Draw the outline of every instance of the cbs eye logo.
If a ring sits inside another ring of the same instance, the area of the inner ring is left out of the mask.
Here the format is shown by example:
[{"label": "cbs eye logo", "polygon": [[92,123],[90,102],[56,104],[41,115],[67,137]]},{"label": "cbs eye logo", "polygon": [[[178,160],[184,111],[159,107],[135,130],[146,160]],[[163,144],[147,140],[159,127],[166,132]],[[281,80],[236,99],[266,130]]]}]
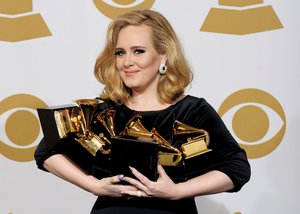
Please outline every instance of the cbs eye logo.
[{"label": "cbs eye logo", "polygon": [[94,3],[96,7],[100,12],[106,16],[111,19],[114,19],[119,15],[132,10],[145,9],[150,9],[154,3],[156,1],[154,0],[93,0]]},{"label": "cbs eye logo", "polygon": [[36,108],[48,106],[43,101],[36,97],[31,95],[25,94],[17,94],[6,98],[0,102],[0,134],[0,151],[3,156],[10,159],[15,161],[22,162],[32,161],[34,152],[37,146],[32,144],[36,141],[40,133],[40,128],[39,121],[36,115]]},{"label": "cbs eye logo", "polygon": [[257,89],[244,89],[236,92],[227,97],[220,107],[218,112],[221,117],[223,117],[224,121],[229,121],[232,127],[233,133],[239,141],[241,147],[245,149],[249,158],[253,159],[265,156],[271,153],[281,142],[284,136],[286,128],[286,119],[284,111],[279,102],[271,95],[264,91]]}]

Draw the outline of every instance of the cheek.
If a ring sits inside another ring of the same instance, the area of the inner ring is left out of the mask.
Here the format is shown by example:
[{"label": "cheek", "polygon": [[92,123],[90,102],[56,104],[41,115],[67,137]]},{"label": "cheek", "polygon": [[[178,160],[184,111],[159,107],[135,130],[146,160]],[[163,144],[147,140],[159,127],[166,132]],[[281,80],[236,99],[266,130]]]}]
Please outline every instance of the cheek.
[{"label": "cheek", "polygon": [[153,57],[149,58],[151,57],[147,58],[141,59],[138,61],[137,60],[137,64],[140,68],[144,68],[144,69],[148,68],[155,69],[157,67],[158,69],[159,64],[159,60],[158,62],[157,58]]},{"label": "cheek", "polygon": [[122,61],[120,59],[116,59],[115,64],[118,71],[120,71],[122,67]]}]

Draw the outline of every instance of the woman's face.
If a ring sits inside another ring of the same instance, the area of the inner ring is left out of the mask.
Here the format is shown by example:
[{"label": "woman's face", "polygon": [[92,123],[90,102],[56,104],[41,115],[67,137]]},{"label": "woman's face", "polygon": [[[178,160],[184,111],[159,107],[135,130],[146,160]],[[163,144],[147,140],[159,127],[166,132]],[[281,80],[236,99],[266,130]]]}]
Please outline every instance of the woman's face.
[{"label": "woman's face", "polygon": [[132,89],[134,93],[135,92],[143,92],[147,90],[154,90],[156,93],[157,86],[159,79],[159,74],[158,70],[161,63],[166,64],[166,59],[165,55],[159,55],[153,46],[152,37],[152,32],[151,28],[145,25],[140,26],[128,26],[122,29],[119,34],[118,38],[115,52],[116,60],[116,66],[122,80],[127,87]]}]

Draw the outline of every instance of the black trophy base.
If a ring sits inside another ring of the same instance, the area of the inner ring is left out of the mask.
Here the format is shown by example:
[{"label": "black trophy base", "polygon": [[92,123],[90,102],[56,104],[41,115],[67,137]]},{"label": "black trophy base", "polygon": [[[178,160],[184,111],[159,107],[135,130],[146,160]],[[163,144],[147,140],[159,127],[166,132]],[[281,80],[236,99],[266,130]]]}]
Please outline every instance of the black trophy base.
[{"label": "black trophy base", "polygon": [[111,150],[111,171],[112,175],[116,175],[123,174],[123,175],[135,178],[135,177],[131,172],[129,166],[136,168],[137,170],[151,180],[156,182],[157,176],[158,149],[158,145],[156,142],[144,141],[129,138],[117,137],[112,137],[111,140],[112,145]]},{"label": "black trophy base", "polygon": [[[56,144],[60,142],[60,140],[67,136],[62,136],[62,134],[60,128],[60,124],[58,124],[55,118],[55,112],[62,112],[66,115],[64,117],[66,120],[68,116],[69,118],[69,113],[72,109],[77,107],[75,105],[69,104],[71,105],[52,106],[41,108],[37,108],[37,111],[42,129],[44,135],[44,139],[46,144],[49,149],[51,149],[56,146]],[[70,125],[68,124],[63,124],[68,127]],[[67,121],[63,121],[67,123],[69,122]]]}]

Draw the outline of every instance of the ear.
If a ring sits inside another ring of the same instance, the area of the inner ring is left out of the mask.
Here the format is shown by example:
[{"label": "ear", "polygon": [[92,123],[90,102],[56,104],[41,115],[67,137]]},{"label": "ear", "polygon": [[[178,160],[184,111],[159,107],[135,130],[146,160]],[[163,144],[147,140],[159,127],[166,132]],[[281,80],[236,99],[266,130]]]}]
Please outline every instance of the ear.
[{"label": "ear", "polygon": [[160,58],[162,58],[160,60],[160,64],[166,64],[167,60],[167,55],[166,54],[162,54]]}]

